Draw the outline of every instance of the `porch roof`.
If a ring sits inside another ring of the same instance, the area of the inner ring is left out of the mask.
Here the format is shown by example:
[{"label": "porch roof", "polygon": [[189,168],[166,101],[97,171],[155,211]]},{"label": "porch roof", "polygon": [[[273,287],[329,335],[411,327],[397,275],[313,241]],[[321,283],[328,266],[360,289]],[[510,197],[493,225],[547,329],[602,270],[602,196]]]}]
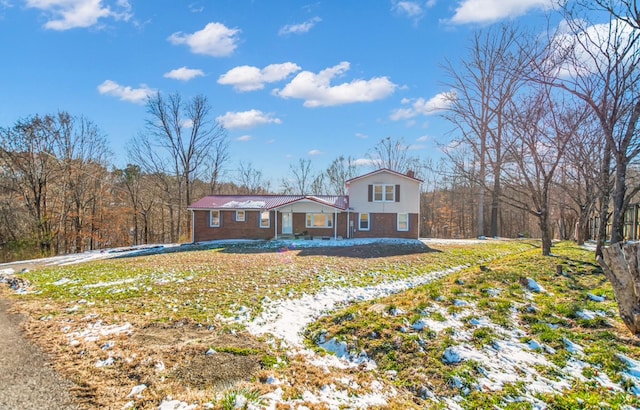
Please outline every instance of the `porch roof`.
[{"label": "porch roof", "polygon": [[322,195],[211,195],[202,198],[187,208],[193,210],[227,209],[234,210],[271,210],[294,203],[310,201],[331,207],[340,210],[346,210],[348,207],[348,196]]}]

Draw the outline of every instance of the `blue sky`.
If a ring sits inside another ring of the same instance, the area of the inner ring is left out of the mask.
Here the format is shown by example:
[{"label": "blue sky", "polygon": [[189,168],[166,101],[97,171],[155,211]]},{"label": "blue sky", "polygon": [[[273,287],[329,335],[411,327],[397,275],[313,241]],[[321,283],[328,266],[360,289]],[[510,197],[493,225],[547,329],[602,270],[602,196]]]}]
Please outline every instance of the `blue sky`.
[{"label": "blue sky", "polygon": [[341,154],[361,160],[383,137],[403,138],[415,155],[426,158],[438,155],[438,143],[445,143],[451,126],[438,116],[445,77],[441,67],[445,58],[456,61],[462,57],[474,30],[511,19],[521,24],[542,24],[554,0],[309,1],[230,0],[226,1],[130,0],[0,0],[0,74],[0,126],[6,127],[27,116],[65,111],[91,119],[108,136],[116,167],[127,165],[125,142],[144,129],[146,96],[150,93],[180,93],[185,100],[202,93],[208,98],[215,117],[226,126],[230,140],[230,171],[241,161],[249,162],[272,180],[275,189],[293,161],[311,159],[314,170],[320,171]]}]

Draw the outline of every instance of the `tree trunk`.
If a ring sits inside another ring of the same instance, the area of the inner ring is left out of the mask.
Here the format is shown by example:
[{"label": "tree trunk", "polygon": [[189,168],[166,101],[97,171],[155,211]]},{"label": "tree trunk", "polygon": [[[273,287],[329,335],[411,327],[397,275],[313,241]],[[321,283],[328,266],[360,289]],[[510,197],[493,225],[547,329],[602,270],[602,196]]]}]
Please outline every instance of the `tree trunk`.
[{"label": "tree trunk", "polygon": [[613,210],[611,232],[611,243],[617,243],[624,240],[624,217],[626,209],[625,208],[626,184],[626,162],[617,158],[616,162],[615,179],[613,201]]},{"label": "tree trunk", "polygon": [[542,256],[549,256],[551,253],[552,238],[551,237],[551,230],[549,226],[549,219],[548,214],[546,210],[542,210],[539,215],[539,226],[541,231],[542,247]]},{"label": "tree trunk", "polygon": [[611,150],[611,146],[607,138],[600,170],[600,184],[599,207],[599,225],[596,239],[597,243],[596,248],[596,256],[601,258],[606,238],[606,229],[608,221],[610,193],[610,182]]},{"label": "tree trunk", "polygon": [[602,250],[602,257],[596,258],[603,269],[606,276],[611,283],[618,303],[619,312],[622,319],[630,331],[636,336],[640,335],[640,243],[627,243],[629,244],[616,243]]},{"label": "tree trunk", "polygon": [[499,213],[501,189],[500,185],[499,178],[496,178],[493,191],[491,197],[492,197],[491,210],[491,222],[490,233],[491,237],[495,238],[499,236],[498,226],[499,217]]}]

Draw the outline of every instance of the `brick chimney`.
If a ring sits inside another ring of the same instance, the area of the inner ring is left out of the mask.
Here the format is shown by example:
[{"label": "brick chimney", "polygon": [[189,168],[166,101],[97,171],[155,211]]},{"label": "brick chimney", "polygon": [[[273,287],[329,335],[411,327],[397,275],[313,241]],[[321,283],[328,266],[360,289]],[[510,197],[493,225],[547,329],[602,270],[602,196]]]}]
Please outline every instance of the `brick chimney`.
[{"label": "brick chimney", "polygon": [[408,170],[406,173],[407,176],[411,178],[415,178],[415,172],[412,170]]}]

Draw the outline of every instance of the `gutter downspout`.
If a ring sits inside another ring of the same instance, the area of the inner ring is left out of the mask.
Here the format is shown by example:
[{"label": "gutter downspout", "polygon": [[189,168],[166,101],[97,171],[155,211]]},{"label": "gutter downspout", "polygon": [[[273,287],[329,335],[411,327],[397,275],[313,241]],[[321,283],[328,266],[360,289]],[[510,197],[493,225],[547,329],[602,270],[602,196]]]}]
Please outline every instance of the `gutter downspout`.
[{"label": "gutter downspout", "polygon": [[338,213],[337,208],[334,208],[334,240],[337,240],[337,229]]}]

